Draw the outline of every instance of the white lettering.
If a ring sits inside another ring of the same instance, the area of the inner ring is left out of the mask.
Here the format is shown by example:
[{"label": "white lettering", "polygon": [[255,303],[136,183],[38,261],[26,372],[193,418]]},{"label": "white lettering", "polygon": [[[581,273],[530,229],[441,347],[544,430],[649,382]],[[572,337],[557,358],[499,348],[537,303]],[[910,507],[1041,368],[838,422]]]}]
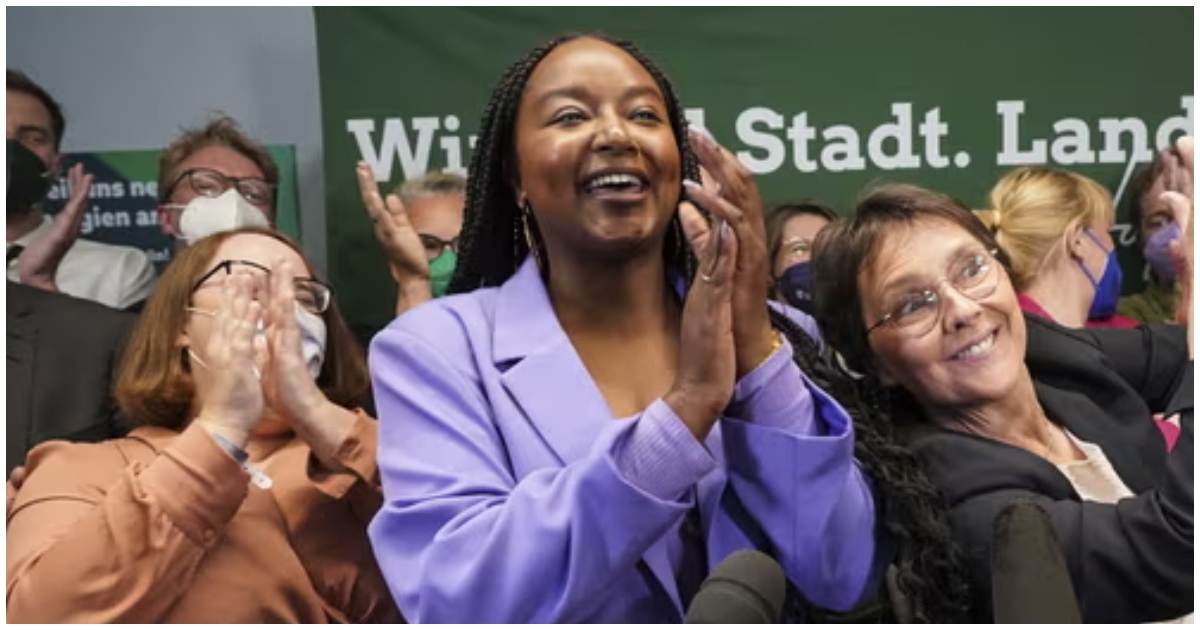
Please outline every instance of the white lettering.
[{"label": "white lettering", "polygon": [[[866,166],[859,147],[860,141],[859,136],[855,129],[846,125],[834,125],[824,130],[822,137],[827,143],[821,154],[821,161],[826,170],[833,172],[864,170]],[[835,140],[841,144],[834,144]]]},{"label": "white lettering", "polygon": [[782,129],[785,119],[773,110],[762,107],[755,107],[745,110],[736,120],[736,134],[741,141],[755,149],[762,149],[766,154],[762,157],[757,157],[749,151],[737,151],[737,157],[752,173],[759,174],[771,173],[783,165],[786,155],[786,148],[781,138],[759,130],[755,127],[761,123],[770,129]]},{"label": "white lettering", "polygon": [[411,123],[418,135],[415,150],[411,145],[402,118],[389,118],[385,120],[383,136],[377,151],[372,141],[372,135],[375,130],[375,121],[371,119],[352,119],[347,121],[347,130],[354,135],[362,160],[366,161],[379,181],[387,181],[392,179],[393,158],[399,157],[402,171],[402,180],[422,175],[427,171],[431,146],[434,134],[439,129],[439,121],[437,117],[414,117]]},{"label": "white lettering", "polygon": [[947,136],[949,131],[948,125],[940,120],[940,108],[935,108],[927,112],[923,122],[920,126],[918,132],[924,138],[924,158],[928,166],[932,168],[945,168],[949,165],[949,161],[941,152],[941,140]]},{"label": "white lettering", "polygon": [[1053,126],[1054,131],[1060,135],[1051,143],[1050,156],[1053,161],[1062,165],[1085,164],[1095,164],[1096,157],[1095,152],[1091,150],[1090,135],[1090,129],[1085,121],[1075,118],[1067,118],[1056,122]]},{"label": "white lettering", "polygon": [[[868,156],[875,166],[883,170],[912,169],[921,167],[920,159],[912,150],[912,107],[910,103],[893,103],[891,109],[895,121],[882,124],[875,128],[868,137],[867,148]],[[890,140],[895,142],[895,153],[888,155],[884,150],[884,143]]]},{"label": "white lettering", "polygon": [[1181,105],[1187,116],[1173,116],[1164,121],[1158,128],[1155,140],[1155,147],[1160,150],[1171,146],[1175,135],[1194,135],[1194,121],[1193,96],[1186,96],[1181,98]]},{"label": "white lettering", "polygon": [[1104,148],[1099,155],[1100,161],[1106,163],[1124,163],[1130,159],[1127,153],[1121,146],[1121,136],[1128,134],[1131,138],[1131,149],[1133,153],[1133,161],[1141,162],[1150,160],[1153,156],[1147,145],[1147,129],[1145,124],[1142,120],[1135,118],[1102,118],[1097,122],[1104,139]]},{"label": "white lettering", "polygon": [[999,101],[997,105],[997,113],[1001,116],[1002,130],[1002,147],[1000,152],[997,156],[997,164],[1003,166],[1025,165],[1032,164],[1045,164],[1046,156],[1046,140],[1035,140],[1028,151],[1023,152],[1019,149],[1020,139],[1019,129],[1020,117],[1025,111],[1025,101]]}]

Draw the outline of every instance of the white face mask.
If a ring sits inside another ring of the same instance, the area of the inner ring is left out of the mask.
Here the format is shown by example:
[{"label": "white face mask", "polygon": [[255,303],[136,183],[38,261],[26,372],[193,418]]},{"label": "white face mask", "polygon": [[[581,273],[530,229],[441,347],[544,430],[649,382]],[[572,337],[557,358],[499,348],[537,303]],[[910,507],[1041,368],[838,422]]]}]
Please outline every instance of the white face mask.
[{"label": "white face mask", "polygon": [[[323,365],[327,333],[325,324],[322,318],[318,315],[311,313],[296,305],[295,314],[301,339],[301,351],[309,374],[315,380],[319,377]],[[191,358],[202,367],[207,369],[207,365],[189,348],[188,353]],[[210,316],[215,316],[214,312],[188,306],[189,311]],[[257,328],[256,335],[266,335],[260,319]],[[255,368],[256,376],[259,373]]]},{"label": "white face mask", "polygon": [[327,331],[325,323],[321,317],[298,306],[295,307],[298,327],[300,332],[302,353],[310,374],[315,382],[322,371],[327,339]]},{"label": "white face mask", "polygon": [[269,219],[263,212],[251,204],[233,187],[216,197],[198,196],[183,207],[179,220],[180,238],[190,245],[203,238],[219,232],[233,230],[245,227],[270,227]]}]

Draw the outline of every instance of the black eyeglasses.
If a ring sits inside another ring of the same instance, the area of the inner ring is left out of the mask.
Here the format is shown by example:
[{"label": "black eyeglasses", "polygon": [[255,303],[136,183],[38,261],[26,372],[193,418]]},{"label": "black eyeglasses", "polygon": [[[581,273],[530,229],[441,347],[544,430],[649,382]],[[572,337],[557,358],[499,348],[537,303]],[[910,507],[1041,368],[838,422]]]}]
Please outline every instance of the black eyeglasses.
[{"label": "black eyeglasses", "polygon": [[[307,311],[314,314],[323,314],[328,308],[332,299],[332,289],[327,285],[319,280],[309,277],[294,277],[294,290],[296,302]],[[224,271],[227,276],[232,274],[234,265],[251,268],[257,272],[270,275],[270,271],[267,267],[251,261],[226,259],[220,262],[211,270],[199,279],[192,287],[193,293],[219,272]]]},{"label": "black eyeglasses", "polygon": [[169,199],[180,183],[186,179],[192,191],[199,195],[212,198],[220,195],[233,187],[251,204],[268,210],[274,205],[275,185],[261,178],[249,177],[231,177],[210,168],[195,168],[184,171],[167,189],[162,198]]},{"label": "black eyeglasses", "polygon": [[433,260],[439,256],[448,248],[457,254],[458,250],[459,237],[457,236],[449,240],[443,240],[436,236],[428,234],[418,234],[424,248],[428,260]]},{"label": "black eyeglasses", "polygon": [[942,301],[940,294],[940,285],[947,281],[961,295],[976,302],[991,295],[997,287],[1000,274],[1000,266],[996,258],[998,251],[993,250],[966,255],[954,261],[947,275],[927,288],[905,293],[892,300],[888,313],[866,330],[867,335],[885,324],[904,330],[917,338],[929,333],[940,318]]}]

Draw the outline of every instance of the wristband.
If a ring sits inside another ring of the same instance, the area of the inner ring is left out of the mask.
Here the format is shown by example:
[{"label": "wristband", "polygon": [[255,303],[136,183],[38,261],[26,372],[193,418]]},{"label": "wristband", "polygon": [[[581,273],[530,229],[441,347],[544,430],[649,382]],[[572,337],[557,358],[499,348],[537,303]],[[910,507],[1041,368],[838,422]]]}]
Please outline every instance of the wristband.
[{"label": "wristband", "polygon": [[210,434],[221,449],[227,453],[250,477],[251,483],[263,490],[269,490],[273,484],[273,480],[263,472],[260,468],[249,462],[249,454],[245,450],[238,446],[221,433],[216,431],[209,431]]}]

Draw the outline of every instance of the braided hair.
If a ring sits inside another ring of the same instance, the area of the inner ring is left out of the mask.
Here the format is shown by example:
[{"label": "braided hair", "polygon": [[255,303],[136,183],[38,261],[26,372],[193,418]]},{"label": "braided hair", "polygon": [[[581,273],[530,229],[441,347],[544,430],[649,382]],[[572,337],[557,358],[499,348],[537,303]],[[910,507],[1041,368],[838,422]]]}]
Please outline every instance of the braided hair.
[{"label": "braided hair", "polygon": [[[653,78],[667,105],[669,121],[677,141],[685,178],[699,182],[699,163],[687,141],[687,124],[681,105],[664,73],[646,56],[629,42],[600,35],[567,34],[556,38],[535,48],[508,69],[494,89],[479,126],[479,134],[470,164],[458,261],[448,292],[452,294],[471,291],[483,287],[499,286],[512,276],[531,250],[523,231],[528,227],[536,247],[544,247],[533,216],[524,216],[512,186],[516,170],[515,123],[524,88],[535,68],[547,55],[560,45],[585,36],[602,40],[623,50],[640,63]],[[680,219],[677,214],[672,220],[666,237],[664,255],[669,273],[688,279],[693,278],[696,263],[682,230]],[[682,200],[683,190],[681,185],[679,193]],[[539,253],[545,260],[545,251]]]},{"label": "braided hair", "polygon": [[[859,384],[822,358],[817,342],[790,318],[771,308],[771,323],[793,346],[795,363],[816,383],[846,408],[854,422],[856,437],[855,456],[873,483],[881,506],[877,511],[883,531],[895,541],[898,582],[913,604],[916,620],[957,621],[965,607],[965,594],[953,554],[946,553],[952,544],[946,510],[916,460],[905,450],[894,447],[882,409]],[[513,188],[516,165],[515,122],[525,86],[537,65],[558,46],[584,36],[599,39],[625,51],[651,75],[663,95],[682,161],[684,177],[699,182],[699,164],[687,141],[687,126],[682,107],[667,77],[650,59],[629,42],[602,35],[567,34],[543,43],[507,69],[494,89],[482,117],[477,142],[470,163],[459,258],[448,292],[461,293],[504,284],[530,253],[530,239],[540,249],[542,240],[531,215],[524,218]],[[698,267],[676,214],[666,236],[663,253],[668,273],[688,284]],[[526,228],[533,238],[526,239]],[[537,252],[545,260],[545,251]]]}]

